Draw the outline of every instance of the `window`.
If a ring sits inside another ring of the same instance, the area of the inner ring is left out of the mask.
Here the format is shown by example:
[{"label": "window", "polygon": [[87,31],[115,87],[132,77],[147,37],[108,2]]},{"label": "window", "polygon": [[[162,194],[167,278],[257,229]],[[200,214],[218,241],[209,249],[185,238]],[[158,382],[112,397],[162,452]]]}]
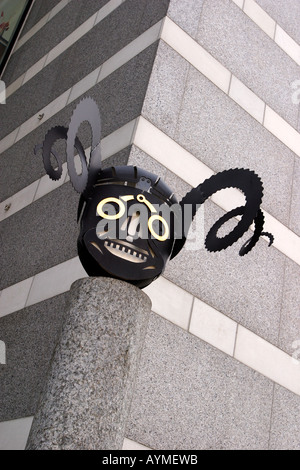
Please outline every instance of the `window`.
[{"label": "window", "polygon": [[0,0],[0,77],[2,73],[23,25],[29,11],[34,0]]}]

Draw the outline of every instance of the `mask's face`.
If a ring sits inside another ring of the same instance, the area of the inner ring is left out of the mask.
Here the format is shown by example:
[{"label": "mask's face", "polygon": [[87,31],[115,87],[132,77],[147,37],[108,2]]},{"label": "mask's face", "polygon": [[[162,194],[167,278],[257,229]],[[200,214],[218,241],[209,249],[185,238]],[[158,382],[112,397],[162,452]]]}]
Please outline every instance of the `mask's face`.
[{"label": "mask's face", "polygon": [[104,275],[113,276],[133,283],[141,287],[145,287],[163,272],[165,266],[171,254],[174,242],[173,228],[168,205],[155,195],[142,191],[138,188],[111,183],[96,185],[91,198],[85,207],[81,223],[81,231],[78,245],[80,259],[88,274],[93,276]]}]

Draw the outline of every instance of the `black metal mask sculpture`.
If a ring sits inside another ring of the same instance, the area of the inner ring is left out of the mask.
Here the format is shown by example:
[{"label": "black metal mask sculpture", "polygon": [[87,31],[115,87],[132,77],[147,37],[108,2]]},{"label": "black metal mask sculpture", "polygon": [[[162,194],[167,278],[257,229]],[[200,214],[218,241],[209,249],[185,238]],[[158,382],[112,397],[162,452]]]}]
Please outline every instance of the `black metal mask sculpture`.
[{"label": "black metal mask sculpture", "polygon": [[[77,106],[72,116],[69,128],[58,126],[48,132],[42,145],[36,147],[35,152],[42,148],[44,165],[47,173],[52,180],[59,180],[62,174],[62,160],[53,149],[54,143],[61,138],[67,140],[67,165],[70,178],[75,190],[81,194],[78,210],[78,222],[80,219],[80,232],[78,240],[78,253],[83,266],[90,276],[106,276],[121,279],[143,288],[161,275],[169,259],[174,258],[184,246],[189,228],[198,209],[211,195],[222,189],[237,188],[242,191],[246,199],[246,204],[231,211],[218,220],[208,233],[205,243],[206,249],[213,252],[225,249],[234,243],[255,223],[254,235],[242,247],[239,254],[244,257],[255,245],[262,234],[268,236],[272,245],[273,238],[271,234],[263,232],[264,216],[260,209],[263,193],[262,182],[254,172],[244,169],[232,169],[216,174],[192,190],[178,203],[171,189],[157,176],[137,167],[123,166],[101,170],[101,154],[100,149],[101,123],[99,110],[95,102],[90,98],[85,98]],[[88,121],[92,130],[92,141],[89,165],[82,145],[77,136],[79,128],[84,121]],[[230,219],[241,215],[241,219],[233,230],[223,238],[219,238],[217,234],[221,226]],[[82,170],[81,175],[76,172],[74,160],[74,146],[80,158]],[[56,169],[51,163],[51,154],[56,161]]]}]

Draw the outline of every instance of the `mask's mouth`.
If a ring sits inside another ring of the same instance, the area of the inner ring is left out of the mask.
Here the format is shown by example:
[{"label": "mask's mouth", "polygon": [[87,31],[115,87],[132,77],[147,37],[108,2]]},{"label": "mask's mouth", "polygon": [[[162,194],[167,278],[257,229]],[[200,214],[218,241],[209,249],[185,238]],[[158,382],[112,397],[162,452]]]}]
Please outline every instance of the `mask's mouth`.
[{"label": "mask's mouth", "polygon": [[146,252],[137,248],[130,244],[123,245],[121,241],[116,240],[114,241],[105,241],[104,244],[105,248],[113,255],[120,258],[133,263],[143,263],[147,262],[148,258],[145,254]]}]

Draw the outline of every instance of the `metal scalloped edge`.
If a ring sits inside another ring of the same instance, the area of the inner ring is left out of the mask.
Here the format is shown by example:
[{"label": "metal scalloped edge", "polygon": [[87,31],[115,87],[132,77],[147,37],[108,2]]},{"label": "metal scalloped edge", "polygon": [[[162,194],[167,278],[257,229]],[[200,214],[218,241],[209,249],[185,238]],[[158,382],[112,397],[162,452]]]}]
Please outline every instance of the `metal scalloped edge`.
[{"label": "metal scalloped edge", "polygon": [[[70,167],[70,159],[74,160],[74,148],[72,145],[72,158],[70,153],[68,153],[68,141],[70,133],[74,128],[75,127],[73,122],[75,114],[80,109],[87,98],[83,97],[79,102],[74,109],[72,115],[71,114],[70,124],[67,133],[67,166],[71,184],[73,188],[76,192],[82,193],[86,190],[88,179],[86,179],[86,182],[83,189],[79,191],[76,187],[76,183],[74,183],[74,174],[75,176],[75,180],[78,179],[78,175],[75,169],[75,166],[74,168]],[[80,126],[84,121],[80,120],[80,121],[77,127],[76,134],[77,135],[78,130]],[[85,154],[86,168],[87,166],[87,161],[86,156]],[[81,119],[80,117],[79,115],[79,119]],[[75,121],[76,123],[77,125],[77,121]]]},{"label": "metal scalloped edge", "polygon": [[[56,152],[52,150],[52,148],[56,141],[63,139],[66,140],[67,132],[67,128],[63,126],[56,126],[47,131],[42,146],[42,152],[44,167],[49,178],[54,181],[58,181],[62,175],[62,160]],[[59,167],[59,171],[55,171],[52,166],[50,162],[50,156],[51,152],[55,157]],[[53,133],[55,139],[50,140],[50,137]],[[49,162],[49,167],[47,163],[46,158],[47,158]],[[46,149],[50,153],[46,154]],[[47,145],[50,147],[47,149]]]},{"label": "metal scalloped edge", "polygon": [[[239,240],[237,240],[229,245],[225,246],[221,248],[214,249],[210,248],[207,244],[210,233],[216,225],[220,224],[220,228],[222,227],[221,226],[232,218],[238,215],[242,215],[243,214],[243,210],[245,206],[240,206],[230,211],[225,213],[222,217],[220,217],[210,229],[205,239],[204,245],[207,250],[207,251],[216,253],[224,250],[231,246]],[[229,236],[231,232],[230,233],[225,236]],[[220,238],[220,243],[222,240],[222,238]],[[249,240],[245,243],[247,243],[251,240]]]},{"label": "metal scalloped edge", "polygon": [[[67,162],[68,170],[72,186],[78,192],[82,194],[86,191],[90,180],[90,170],[93,169],[92,154],[100,145],[101,129],[101,123],[100,112],[97,103],[90,97],[83,97],[76,106],[72,114],[67,134]],[[87,163],[87,159],[83,148],[80,142],[76,137],[80,125],[85,121],[89,122],[91,129],[91,134],[92,148],[89,165]],[[81,148],[77,148],[81,160],[82,168],[82,174],[78,175],[75,168],[74,161],[74,148],[73,143],[77,140],[80,144]],[[95,127],[98,122],[100,124],[96,134],[95,132]],[[69,147],[72,143],[72,149]],[[95,137],[97,141],[95,144]],[[100,167],[98,171],[102,168]]]},{"label": "metal scalloped edge", "polygon": [[[235,168],[233,169],[225,170],[221,172],[214,175],[206,180],[197,187],[192,189],[182,200],[180,204],[184,201],[189,199],[189,195],[193,195],[197,189],[199,192],[199,196],[201,196],[201,201],[197,202],[201,204],[203,203],[216,192],[220,190],[220,189],[215,189],[217,190],[212,192],[207,196],[203,190],[203,185],[208,184],[211,179],[215,177],[219,178],[223,176],[225,180],[227,175],[233,175],[242,171],[244,171],[255,176],[255,178],[260,184],[261,190],[261,194],[257,203],[257,213],[259,212],[262,201],[263,195],[263,184],[261,179],[255,171],[247,169],[241,168]],[[245,197],[246,201],[246,206],[249,201],[246,194],[236,186],[229,184],[228,186],[224,186],[222,189],[231,189],[229,188],[237,189],[243,193]],[[208,238],[206,236],[205,245],[206,249],[211,252],[216,251],[215,252],[224,250],[238,241],[238,239],[233,242],[229,245],[224,247],[217,250],[213,250],[208,249],[206,242]],[[241,234],[239,238],[241,238],[247,230],[246,228]],[[237,208],[229,212],[228,214],[234,212]],[[184,243],[178,252],[183,248]],[[194,218],[195,213],[192,217]],[[255,220],[255,218],[251,221]]]},{"label": "metal scalloped edge", "polygon": [[[101,135],[102,129],[101,114],[98,105],[94,99],[90,97],[85,98],[91,102],[95,112],[98,114],[93,117],[97,117],[97,122],[90,122],[91,132],[91,149],[89,165],[88,172],[88,180],[86,190],[89,191],[92,187],[94,180],[97,176],[102,167],[101,142]],[[95,126],[98,125],[95,130]]]},{"label": "metal scalloped edge", "polygon": [[[259,212],[263,197],[263,184],[261,179],[257,174],[255,171],[247,169],[241,168],[233,168],[235,169],[230,169],[223,172],[218,173],[217,175],[232,174],[239,172],[242,170],[253,175],[260,182],[261,186],[261,195],[259,199],[259,202],[257,210],[257,214]],[[244,207],[246,207],[248,201],[247,196],[243,191],[238,188],[234,186],[231,185],[226,187],[222,189],[237,189],[243,193],[245,197],[246,201],[246,203]],[[231,246],[238,241],[238,239],[226,247],[225,247],[218,250],[214,250],[215,252],[222,251],[226,249],[230,246]],[[205,245],[205,246],[208,251],[213,251],[208,249],[206,243],[207,239],[207,237],[206,236]],[[239,238],[240,238],[245,234],[247,230],[246,230],[242,233],[241,234]],[[264,216],[263,219],[261,230],[263,229],[264,221]],[[228,214],[232,213],[235,209],[231,210]],[[249,251],[250,253],[251,249],[256,245],[253,245],[253,246]],[[251,221],[254,222],[255,218]],[[254,239],[253,238],[252,236],[250,240]]]},{"label": "metal scalloped edge", "polygon": [[[265,220],[264,215],[261,209],[259,208],[256,218],[254,220],[255,228],[254,233],[250,239],[245,243],[242,246],[239,252],[239,256],[244,256],[250,252],[258,242],[261,236]],[[250,244],[251,246],[252,247],[248,248]]]},{"label": "metal scalloped edge", "polygon": [[[262,193],[260,202],[258,210],[258,212],[261,211],[262,213],[262,223],[261,232],[258,238],[258,239],[249,251],[250,252],[254,247],[257,243],[259,241],[260,237],[265,236],[269,238],[270,240],[268,247],[271,247],[274,242],[274,235],[268,232],[264,232],[262,231],[264,227],[265,219],[265,218],[262,211],[261,210],[260,206],[261,206],[264,193],[264,190],[263,183],[259,175],[258,175],[252,170],[247,170],[251,173],[255,174],[261,183],[262,189]],[[255,235],[253,235],[250,240],[252,240]],[[243,255],[240,256],[243,256],[248,253],[248,252]],[[241,250],[243,248],[242,246]]]},{"label": "metal scalloped edge", "polygon": [[270,248],[273,244],[275,240],[275,239],[272,233],[268,232],[262,232],[261,235],[262,236],[268,237],[270,239],[268,247],[269,246]]}]

